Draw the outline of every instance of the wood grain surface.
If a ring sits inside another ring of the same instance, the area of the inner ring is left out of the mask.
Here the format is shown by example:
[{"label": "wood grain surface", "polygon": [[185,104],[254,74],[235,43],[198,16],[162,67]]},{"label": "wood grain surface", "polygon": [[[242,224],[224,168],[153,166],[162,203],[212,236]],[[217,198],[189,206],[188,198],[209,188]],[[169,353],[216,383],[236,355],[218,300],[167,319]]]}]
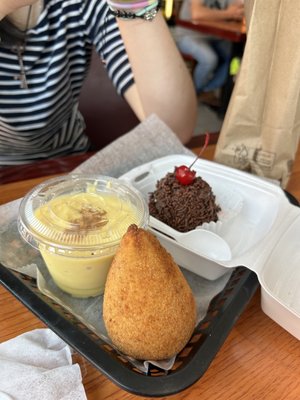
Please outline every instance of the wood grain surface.
[{"label": "wood grain surface", "polygon": [[[210,366],[202,378],[191,387],[180,393],[167,397],[171,400],[192,400],[196,399],[207,400],[295,400],[300,399],[300,345],[298,341],[263,313],[260,306],[260,294],[258,290],[255,295],[237,322]],[[1,285],[0,290],[0,343],[23,333],[45,325],[7,291]],[[119,388],[105,377],[85,360],[81,358],[79,362],[82,368],[84,385],[88,400],[97,400],[106,399],[113,400],[136,400],[144,398],[129,393]],[[0,202],[5,203],[22,196],[31,188],[44,179],[45,177],[0,186]],[[300,155],[298,150],[296,161],[291,179],[287,189],[300,201]],[[209,146],[203,157],[212,159],[214,152],[214,146]]]}]

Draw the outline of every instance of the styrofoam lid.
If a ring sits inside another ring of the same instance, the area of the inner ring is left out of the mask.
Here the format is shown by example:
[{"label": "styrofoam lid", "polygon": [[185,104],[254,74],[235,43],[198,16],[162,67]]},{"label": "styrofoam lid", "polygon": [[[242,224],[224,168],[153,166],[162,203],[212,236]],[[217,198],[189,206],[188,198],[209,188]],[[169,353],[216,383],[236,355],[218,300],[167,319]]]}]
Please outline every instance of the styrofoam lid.
[{"label": "styrofoam lid", "polygon": [[[300,317],[300,296],[299,292],[300,282],[300,271],[299,267],[300,263],[300,249],[299,245],[300,237],[300,209],[295,207],[294,218],[292,221],[290,218],[290,225],[287,230],[283,232],[281,237],[266,261],[259,275],[259,279],[263,289],[266,290],[273,299],[283,305],[288,309],[295,313]],[[300,319],[299,321],[299,335],[300,333]]]}]

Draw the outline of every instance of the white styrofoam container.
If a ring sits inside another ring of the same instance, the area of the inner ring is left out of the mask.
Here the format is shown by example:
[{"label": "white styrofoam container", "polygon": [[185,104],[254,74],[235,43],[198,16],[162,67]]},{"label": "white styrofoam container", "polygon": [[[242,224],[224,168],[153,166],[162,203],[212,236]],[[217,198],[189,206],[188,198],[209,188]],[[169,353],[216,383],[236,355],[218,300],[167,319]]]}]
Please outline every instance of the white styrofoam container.
[{"label": "white styrofoam container", "polygon": [[[206,256],[197,255],[171,238],[151,228],[151,216],[150,221],[150,229],[158,238],[162,244],[172,255],[179,265],[209,280],[214,280],[225,274],[230,267],[245,266],[257,274],[262,290],[261,302],[263,311],[294,336],[300,340],[300,291],[296,290],[300,287],[300,208],[291,205],[283,191],[280,187],[273,183],[250,174],[210,161],[198,159],[193,167],[197,174],[209,183],[216,196],[216,200],[226,192],[231,196],[242,199],[242,205],[232,217],[224,221],[217,233],[224,238],[231,248],[232,258],[228,261],[217,261]],[[167,172],[173,172],[175,166],[185,165],[189,166],[194,160],[193,156],[179,155],[171,155],[137,167],[120,177],[140,190],[147,199],[149,195],[155,188],[157,180],[165,176]]]}]

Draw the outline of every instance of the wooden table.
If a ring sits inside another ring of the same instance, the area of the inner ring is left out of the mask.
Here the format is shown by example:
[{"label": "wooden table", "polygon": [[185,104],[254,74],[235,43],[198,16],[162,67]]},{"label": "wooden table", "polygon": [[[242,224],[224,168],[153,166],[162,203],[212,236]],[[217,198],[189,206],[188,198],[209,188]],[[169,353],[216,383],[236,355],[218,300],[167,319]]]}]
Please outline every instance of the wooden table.
[{"label": "wooden table", "polygon": [[[169,397],[170,400],[192,400],[196,399],[207,400],[295,400],[300,398],[300,345],[298,341],[275,323],[262,312],[260,306],[260,295],[258,291],[253,298],[237,322],[207,371],[202,378],[191,387],[180,393]],[[0,343],[28,331],[45,325],[38,319],[8,292],[0,286]],[[123,391],[105,377],[97,370],[87,362],[82,363],[84,376],[83,381],[88,400],[99,400],[103,399],[116,400],[137,400],[142,398]],[[0,186],[0,201],[4,203],[23,196],[30,188],[46,178],[39,178]],[[300,201],[300,152],[299,150],[291,179],[287,189]],[[204,158],[212,159],[214,152],[214,146],[209,146],[205,153]]]},{"label": "wooden table", "polygon": [[203,33],[209,34],[220,38],[234,42],[246,42],[246,27],[243,22],[231,21],[198,20],[184,20],[177,18],[175,23],[177,25]]}]

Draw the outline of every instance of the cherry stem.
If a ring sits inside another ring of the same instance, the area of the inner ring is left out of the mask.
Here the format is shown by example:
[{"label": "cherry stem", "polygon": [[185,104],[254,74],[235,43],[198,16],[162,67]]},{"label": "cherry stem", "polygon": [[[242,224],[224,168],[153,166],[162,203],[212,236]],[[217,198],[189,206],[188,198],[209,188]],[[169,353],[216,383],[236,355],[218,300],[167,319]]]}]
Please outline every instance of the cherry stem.
[{"label": "cherry stem", "polygon": [[204,151],[207,147],[209,143],[210,136],[209,133],[205,133],[205,140],[204,144],[202,148],[195,159],[192,163],[188,168],[191,169],[194,164]]}]

